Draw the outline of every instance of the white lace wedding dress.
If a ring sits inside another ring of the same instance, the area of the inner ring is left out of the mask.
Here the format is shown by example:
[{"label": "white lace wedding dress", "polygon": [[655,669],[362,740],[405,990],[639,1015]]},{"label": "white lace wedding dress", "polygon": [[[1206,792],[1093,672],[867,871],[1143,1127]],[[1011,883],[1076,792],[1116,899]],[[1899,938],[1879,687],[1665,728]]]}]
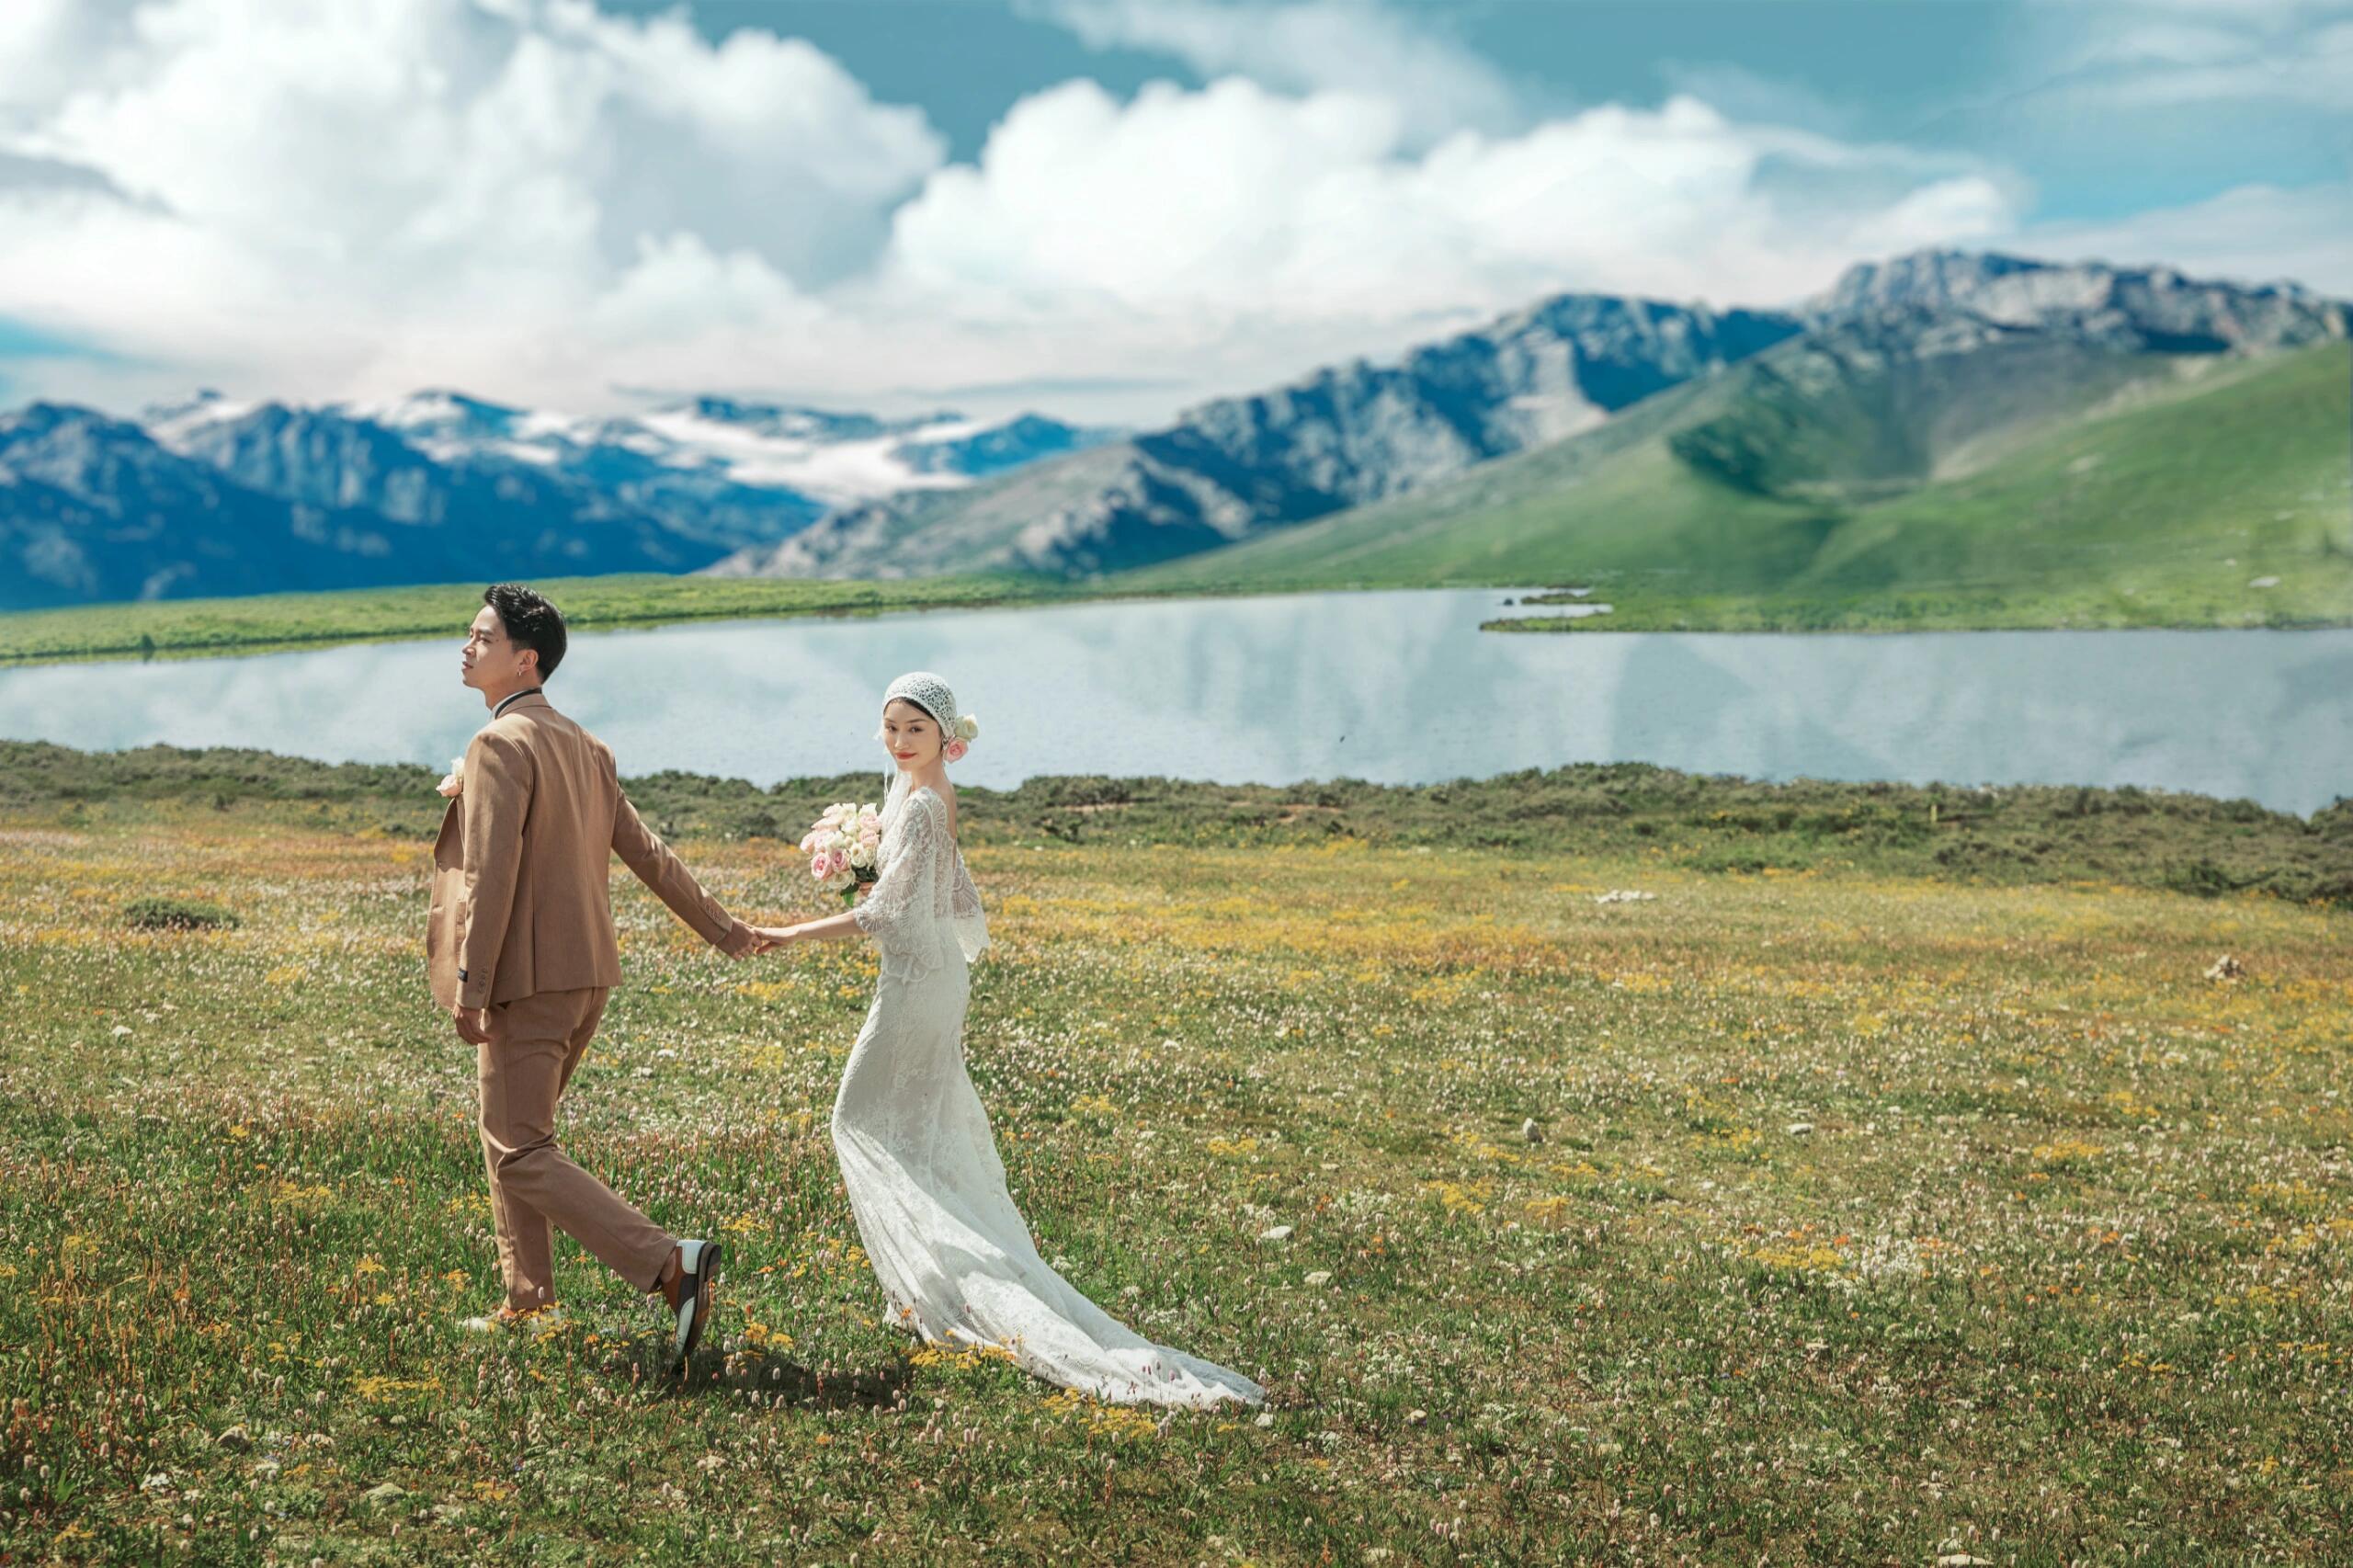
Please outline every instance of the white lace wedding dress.
[{"label": "white lace wedding dress", "polygon": [[1009,1194],[989,1122],[965,1068],[961,1034],[970,987],[968,965],[988,944],[983,907],[948,825],[946,803],[927,787],[910,790],[900,774],[885,798],[880,879],[853,915],[881,952],[876,995],[849,1057],[832,1115],[833,1138],[858,1230],[883,1290],[891,1319],[931,1344],[999,1347],[1036,1376],[1108,1402],[1183,1406],[1263,1402],[1266,1390],[1242,1374],[1146,1340],[1109,1316],[1042,1261]]}]

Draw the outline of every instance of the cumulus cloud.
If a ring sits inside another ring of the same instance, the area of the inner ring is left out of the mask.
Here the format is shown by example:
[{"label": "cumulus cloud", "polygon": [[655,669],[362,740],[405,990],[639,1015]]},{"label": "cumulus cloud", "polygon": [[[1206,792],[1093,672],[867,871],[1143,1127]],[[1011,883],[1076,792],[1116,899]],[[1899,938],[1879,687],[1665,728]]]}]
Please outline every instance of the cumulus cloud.
[{"label": "cumulus cloud", "polygon": [[746,28],[714,44],[679,17],[620,19],[579,0],[351,0],[325,8],[256,0],[22,1],[0,14],[0,314],[103,347],[113,358],[44,367],[44,389],[120,405],[208,381],[241,395],[381,397],[432,384],[585,411],[623,401],[618,387],[773,392],[851,404],[1005,383],[1089,389],[1060,413],[1141,421],[1358,353],[1384,354],[1569,288],[1762,304],[1813,292],[1855,258],[2018,237],[2032,194],[2015,174],[1966,156],[1870,142],[1677,94],[1656,107],[1602,105],[1547,116],[1506,101],[1493,70],[1389,14],[1341,0],[1243,10],[1190,0],[1148,10],[1116,0],[1056,0],[1071,25],[1109,42],[1162,47],[1212,71],[1204,86],[1155,83],[1123,99],[1082,78],[1012,105],[972,163],[951,165],[920,110],[881,103],[835,60],[804,42]]},{"label": "cumulus cloud", "polygon": [[[91,176],[0,187],[0,217],[13,241],[0,255],[0,311],[165,363],[267,366],[304,392],[375,379],[375,363],[443,365],[436,380],[513,376],[517,366],[603,379],[596,350],[627,346],[649,319],[690,331],[737,321],[746,290],[769,301],[824,286],[870,263],[892,209],[942,160],[945,145],[917,110],[881,105],[835,61],[804,42],[748,30],[713,46],[679,17],[623,21],[577,1],[353,0],[326,8],[258,0],[168,0],[112,19],[60,8],[39,25],[18,13],[0,54],[0,101],[16,106],[4,149],[20,163]],[[686,278],[674,258],[693,250],[724,261],[727,287],[653,310],[648,291]],[[620,336],[602,344],[576,339],[582,324],[608,324]]]},{"label": "cumulus cloud", "polygon": [[1502,137],[1461,131],[1416,154],[1391,100],[1352,92],[1280,93],[1230,76],[1198,91],[1158,84],[1124,104],[1086,81],[1029,97],[998,126],[975,165],[941,169],[897,215],[887,261],[896,282],[944,311],[981,306],[990,312],[1064,309],[1072,301],[1184,320],[1207,332],[1244,322],[1504,307],[1564,287],[1750,301],[1792,297],[1816,287],[1858,252],[1971,240],[2008,226],[2020,196],[2013,183],[1963,161],[1848,143],[1791,130],[1736,124],[1696,98],[1676,97],[1655,110],[1600,107]]}]

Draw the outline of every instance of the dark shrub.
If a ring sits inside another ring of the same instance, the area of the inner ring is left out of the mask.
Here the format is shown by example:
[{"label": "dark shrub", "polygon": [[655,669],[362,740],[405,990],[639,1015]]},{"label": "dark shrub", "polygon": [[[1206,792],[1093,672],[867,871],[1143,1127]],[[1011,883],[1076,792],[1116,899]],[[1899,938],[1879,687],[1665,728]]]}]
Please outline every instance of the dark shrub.
[{"label": "dark shrub", "polygon": [[198,902],[159,897],[146,897],[132,901],[124,908],[127,924],[142,929],[184,929],[233,928],[242,924],[235,915],[223,907]]}]

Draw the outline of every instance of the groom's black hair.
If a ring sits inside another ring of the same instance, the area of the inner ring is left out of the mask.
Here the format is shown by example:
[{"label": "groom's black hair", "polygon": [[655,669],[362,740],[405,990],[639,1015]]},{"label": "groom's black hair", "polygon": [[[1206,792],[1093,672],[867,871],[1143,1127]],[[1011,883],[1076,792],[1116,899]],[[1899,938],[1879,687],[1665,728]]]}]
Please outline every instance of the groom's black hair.
[{"label": "groom's black hair", "polygon": [[510,639],[517,646],[530,648],[538,653],[538,676],[543,681],[554,673],[568,646],[564,621],[554,605],[537,592],[520,584],[496,584],[483,590],[483,603],[495,610]]}]

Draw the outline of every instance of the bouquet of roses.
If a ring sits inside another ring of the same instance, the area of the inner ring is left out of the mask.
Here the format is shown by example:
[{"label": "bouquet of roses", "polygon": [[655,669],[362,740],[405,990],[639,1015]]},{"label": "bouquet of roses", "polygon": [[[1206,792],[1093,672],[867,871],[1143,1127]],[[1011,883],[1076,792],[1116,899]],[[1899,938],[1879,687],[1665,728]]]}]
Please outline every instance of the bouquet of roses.
[{"label": "bouquet of roses", "polygon": [[881,818],[874,805],[841,802],[830,805],[801,842],[800,848],[811,857],[811,874],[821,886],[839,891],[846,903],[855,901],[857,888],[878,881]]}]

